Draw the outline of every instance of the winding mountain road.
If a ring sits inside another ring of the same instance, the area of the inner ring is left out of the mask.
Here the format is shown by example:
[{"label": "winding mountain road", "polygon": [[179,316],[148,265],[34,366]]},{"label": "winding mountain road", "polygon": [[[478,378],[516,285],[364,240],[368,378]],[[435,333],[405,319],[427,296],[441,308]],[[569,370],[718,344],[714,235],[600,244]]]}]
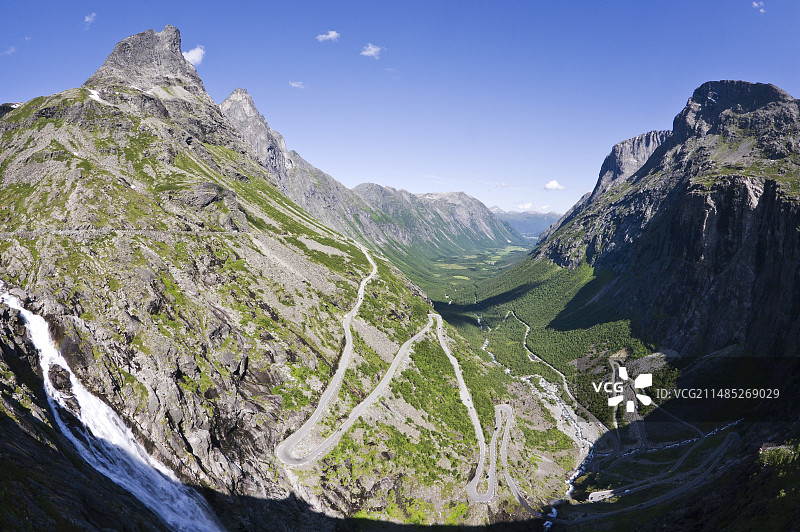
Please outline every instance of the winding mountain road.
[{"label": "winding mountain road", "polygon": [[360,246],[372,266],[372,271],[360,284],[356,303],[341,322],[345,332],[345,346],[336,372],[321,397],[315,410],[302,426],[276,447],[276,454],[280,461],[289,466],[302,466],[315,462],[333,449],[343,435],[368,408],[373,405],[386,389],[398,368],[409,354],[412,346],[429,331],[435,319],[439,343],[453,367],[461,401],[467,409],[479,446],[479,458],[475,475],[466,487],[467,496],[477,503],[488,503],[495,497],[497,489],[496,467],[497,463],[497,441],[502,429],[503,437],[500,447],[500,458],[505,469],[504,474],[506,482],[515,498],[531,513],[535,512],[520,493],[509,472],[507,454],[513,410],[509,404],[495,405],[495,426],[490,445],[490,460],[488,470],[488,486],[485,493],[478,493],[478,486],[484,478],[486,466],[486,445],[483,430],[469,390],[463,378],[459,362],[452,353],[445,338],[443,321],[441,315],[430,313],[427,325],[403,344],[378,384],[365,400],[358,404],[343,423],[321,443],[301,457],[293,452],[325,413],[330,403],[337,397],[353,352],[353,341],[351,324],[363,301],[366,284],[377,275],[377,266],[365,248]]},{"label": "winding mountain road", "polygon": [[[506,318],[510,315],[525,327],[526,331],[523,340],[523,346],[529,359],[533,362],[538,362],[543,364],[559,375],[562,380],[562,386],[567,395],[576,406],[574,412],[576,415],[579,410],[588,420],[596,425],[600,430],[601,434],[609,433],[613,436],[612,441],[614,449],[609,457],[615,456],[619,451],[620,447],[619,437],[614,433],[593,414],[587,409],[580,404],[571,392],[568,385],[566,377],[563,373],[539,356],[535,355],[527,346],[527,339],[531,330],[530,326],[516,315],[515,311],[511,310],[506,313]],[[580,434],[578,436],[580,440],[586,440]],[[574,427],[578,430],[580,429],[575,422]],[[591,445],[594,443],[586,441]]]},{"label": "winding mountain road", "polygon": [[[365,247],[360,245],[362,251],[365,255],[372,267],[371,273],[361,281],[358,291],[356,304],[345,316],[341,322],[345,333],[345,346],[336,371],[328,386],[323,393],[315,410],[302,426],[279,445],[276,449],[276,455],[285,465],[304,465],[317,459],[326,453],[329,445],[336,442],[345,431],[341,427],[316,448],[302,457],[295,456],[292,452],[299,443],[311,430],[323,415],[332,399],[337,397],[353,352],[353,338],[351,328],[352,320],[357,314],[363,301],[367,283],[377,275],[377,266]],[[411,340],[402,346],[398,356],[408,345]],[[430,320],[428,325],[423,331],[431,326]],[[420,332],[412,340],[424,333]],[[375,391],[381,390],[380,384]],[[381,384],[385,385],[382,379]]]},{"label": "winding mountain road", "polygon": [[732,432],[725,439],[703,462],[693,469],[687,472],[669,479],[656,481],[649,481],[635,488],[619,488],[602,492],[602,497],[595,499],[597,501],[607,498],[637,492],[660,484],[671,483],[678,483],[676,487],[665,493],[637,504],[611,511],[588,514],[572,519],[549,519],[553,522],[566,525],[572,525],[593,520],[606,519],[610,516],[641,509],[664,503],[689,490],[709,481],[714,470],[724,455],[729,446],[740,438],[738,434]]}]

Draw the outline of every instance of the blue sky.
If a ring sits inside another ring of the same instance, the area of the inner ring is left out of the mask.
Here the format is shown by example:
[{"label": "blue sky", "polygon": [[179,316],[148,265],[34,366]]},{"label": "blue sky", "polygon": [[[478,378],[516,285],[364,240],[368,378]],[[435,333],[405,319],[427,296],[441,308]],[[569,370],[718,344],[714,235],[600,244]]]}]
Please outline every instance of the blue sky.
[{"label": "blue sky", "polygon": [[[564,211],[594,185],[602,160],[616,142],[649,130],[669,128],[695,87],[711,79],[739,79],[773,83],[800,97],[800,41],[797,37],[800,1],[690,1],[650,2],[638,0],[567,2],[374,1],[366,2],[4,2],[4,27],[0,37],[0,101],[21,101],[80,85],[100,66],[116,42],[134,33],[171,24],[181,29],[184,51],[202,46],[205,52],[197,69],[213,99],[220,102],[236,87],[247,88],[272,127],[283,134],[289,147],[348,186],[369,181],[417,192],[463,190],[491,206]],[[333,31],[337,39],[316,39]]]}]

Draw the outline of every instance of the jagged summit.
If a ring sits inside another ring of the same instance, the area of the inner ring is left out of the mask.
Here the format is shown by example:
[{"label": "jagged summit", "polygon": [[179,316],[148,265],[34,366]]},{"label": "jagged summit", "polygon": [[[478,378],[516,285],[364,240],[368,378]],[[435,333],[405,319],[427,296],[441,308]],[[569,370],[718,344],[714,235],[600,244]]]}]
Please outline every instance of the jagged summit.
[{"label": "jagged summit", "polygon": [[770,105],[793,102],[794,98],[783,90],[771,84],[754,83],[743,81],[722,80],[706,82],[696,89],[683,110],[673,120],[673,132],[676,138],[676,142],[680,142],[692,136],[713,133],[725,115],[750,113]]},{"label": "jagged summit", "polygon": [[238,118],[250,120],[255,118],[261,123],[268,128],[267,122],[264,116],[259,113],[252,98],[246,89],[242,88],[236,88],[219,106],[227,112],[230,111],[233,118]]},{"label": "jagged summit", "polygon": [[672,131],[651,131],[623,141],[615,145],[604,161],[601,167],[599,178],[591,197],[595,197],[609,189],[615,184],[633,175],[647,160],[655,151],[661,145],[672,135]]},{"label": "jagged summit", "polygon": [[773,102],[788,102],[795,99],[786,92],[773,84],[756,83],[744,81],[726,80],[710,81],[703,84],[695,90],[690,100],[699,103],[711,103],[713,108],[722,109],[741,107],[741,112],[749,112]]},{"label": "jagged summit", "polygon": [[235,151],[243,149],[230,123],[222,114],[218,106],[206,91],[200,76],[182,54],[180,31],[168,24],[160,33],[151,29],[131,36],[118,43],[100,68],[84,83],[83,88],[98,92],[91,97],[101,104],[109,104],[125,112],[168,118],[183,128],[188,139],[196,138],[202,141],[225,145]]},{"label": "jagged summit", "polygon": [[294,166],[292,159],[287,151],[284,139],[278,132],[270,128],[264,116],[258,111],[252,98],[245,88],[236,88],[229,97],[220,104],[220,110],[243,136],[253,151],[258,161],[279,177]]},{"label": "jagged summit", "polygon": [[84,84],[85,87],[96,88],[115,85],[132,86],[145,91],[162,86],[181,86],[191,93],[205,93],[202,81],[193,67],[181,54],[181,41],[179,29],[167,24],[162,31],[158,33],[151,29],[131,36],[119,42],[103,64]]},{"label": "jagged summit", "polygon": [[250,118],[258,116],[266,123],[266,119],[258,111],[252,98],[246,89],[242,88],[235,88],[226,100],[220,105],[230,108],[236,108],[241,110],[246,116]]}]

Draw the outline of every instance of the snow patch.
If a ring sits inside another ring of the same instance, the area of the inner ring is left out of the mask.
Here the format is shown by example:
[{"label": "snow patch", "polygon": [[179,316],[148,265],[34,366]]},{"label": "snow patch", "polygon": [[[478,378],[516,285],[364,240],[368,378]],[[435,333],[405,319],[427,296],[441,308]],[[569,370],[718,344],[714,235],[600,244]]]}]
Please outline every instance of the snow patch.
[{"label": "snow patch", "polygon": [[94,89],[89,89],[89,98],[94,100],[102,104],[111,106],[111,104],[101,98],[98,91]]}]

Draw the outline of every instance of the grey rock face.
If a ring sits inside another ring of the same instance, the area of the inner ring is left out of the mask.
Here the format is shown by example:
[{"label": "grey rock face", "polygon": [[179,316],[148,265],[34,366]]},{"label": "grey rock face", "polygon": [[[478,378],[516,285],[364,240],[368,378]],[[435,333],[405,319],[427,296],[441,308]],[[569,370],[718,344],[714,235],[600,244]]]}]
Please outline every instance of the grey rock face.
[{"label": "grey rock face", "polygon": [[85,82],[84,86],[94,88],[111,85],[134,86],[144,91],[165,86],[180,86],[193,93],[198,94],[205,92],[202,81],[194,68],[182,55],[180,34],[177,28],[167,24],[162,31],[157,33],[151,29],[127,38],[117,44],[102,66]]},{"label": "grey rock face", "polygon": [[184,142],[188,145],[197,144],[196,140],[218,144],[227,143],[230,149],[241,150],[241,146],[232,145],[229,139],[238,137],[206,91],[202,81],[195,69],[182,55],[180,34],[176,27],[168,25],[159,33],[151,29],[127,38],[117,44],[102,66],[84,83],[83,87],[98,92],[91,97],[100,103],[116,107],[123,111],[168,118],[185,128]]},{"label": "grey rock face", "polygon": [[726,113],[749,114],[772,105],[779,105],[793,102],[794,98],[780,88],[770,84],[725,80],[707,82],[696,89],[683,110],[674,120],[673,129],[677,142],[681,142],[693,136],[702,136],[710,132],[721,123],[721,119]]},{"label": "grey rock face", "polygon": [[595,188],[590,197],[595,198],[612,187],[621,180],[625,180],[639,170],[655,151],[660,146],[672,135],[672,131],[651,131],[616,144],[601,166],[600,175]]},{"label": "grey rock face", "polygon": [[53,384],[56,389],[65,392],[71,392],[71,385],[68,372],[63,368],[59,366],[52,366],[50,370],[49,376]]},{"label": "grey rock face", "polygon": [[[613,295],[613,306],[624,315],[634,315],[637,323],[665,347],[691,353],[707,352],[739,343],[756,352],[771,355],[793,352],[800,337],[800,309],[797,296],[800,291],[800,212],[797,182],[800,171],[800,105],[786,93],[770,85],[721,81],[706,83],[696,90],[683,111],[675,118],[672,136],[654,132],[617,145],[604,164],[595,192],[586,196],[551,229],[535,254],[564,266],[573,266],[585,260],[596,268],[614,271],[613,280],[604,293]],[[642,157],[630,156],[630,165],[618,164],[621,155],[638,149]]]},{"label": "grey rock face", "polygon": [[599,177],[595,187],[592,192],[585,195],[556,222],[541,233],[538,241],[543,242],[556,230],[570,221],[589,202],[594,201],[604,193],[615,186],[627,180],[637,172],[653,154],[659,146],[663,145],[672,135],[672,131],[652,131],[626,140],[614,145],[611,152],[605,159],[601,167]]},{"label": "grey rock face", "polygon": [[241,134],[253,151],[259,161],[272,172],[282,177],[285,172],[293,168],[294,164],[287,151],[283,137],[276,131],[271,129],[263,115],[259,113],[251,97],[245,89],[237,88],[227,99],[220,104],[221,111]]},{"label": "grey rock face", "polygon": [[72,528],[95,532],[106,530],[168,530],[160,519],[129,493],[75,458],[69,444],[56,436],[57,429],[48,407],[41,377],[37,350],[28,338],[23,320],[18,312],[0,303],[0,409],[3,413],[0,417],[0,483],[4,491],[0,498],[3,508],[0,514],[0,530],[55,530],[61,528]]}]

